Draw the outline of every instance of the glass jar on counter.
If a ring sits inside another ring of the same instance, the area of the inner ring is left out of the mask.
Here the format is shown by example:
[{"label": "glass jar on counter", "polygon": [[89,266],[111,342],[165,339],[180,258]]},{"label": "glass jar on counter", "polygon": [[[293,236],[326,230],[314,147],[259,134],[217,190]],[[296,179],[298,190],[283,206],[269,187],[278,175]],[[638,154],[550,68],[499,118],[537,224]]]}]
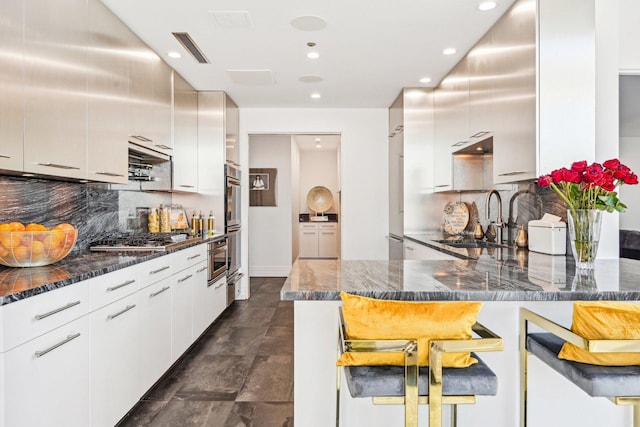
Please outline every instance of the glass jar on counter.
[{"label": "glass jar on counter", "polygon": [[159,226],[160,232],[165,233],[171,233],[171,212],[170,208],[160,205]]},{"label": "glass jar on counter", "polygon": [[148,229],[150,233],[158,233],[160,230],[160,222],[159,218],[158,209],[156,208],[151,208],[148,215]]}]

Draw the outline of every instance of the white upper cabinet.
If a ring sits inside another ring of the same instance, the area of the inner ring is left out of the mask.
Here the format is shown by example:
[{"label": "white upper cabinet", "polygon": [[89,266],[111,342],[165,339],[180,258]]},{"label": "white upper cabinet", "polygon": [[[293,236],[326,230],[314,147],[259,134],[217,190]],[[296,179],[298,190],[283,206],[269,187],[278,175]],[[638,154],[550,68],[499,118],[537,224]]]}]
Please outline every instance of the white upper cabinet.
[{"label": "white upper cabinet", "polygon": [[225,134],[226,156],[226,161],[235,165],[239,165],[240,160],[239,145],[239,110],[237,105],[227,94],[225,97]]},{"label": "white upper cabinet", "polygon": [[493,36],[493,32],[491,31],[484,35],[468,55],[469,85],[469,96],[468,100],[469,112],[469,124],[468,129],[469,139],[472,143],[481,140],[490,136],[494,129],[495,115],[495,111],[493,99],[494,74],[495,64],[494,59]]},{"label": "white upper cabinet", "polygon": [[0,5],[0,14],[3,18],[3,23],[0,27],[0,51],[7,53],[0,56],[0,69],[4,71],[0,82],[0,140],[0,169],[19,171],[23,170],[23,129],[24,107],[23,58],[23,2],[2,1]]},{"label": "white upper cabinet", "polygon": [[173,191],[198,192],[198,186],[198,95],[194,88],[185,81],[177,72],[174,78],[174,110],[173,115],[174,121],[173,156]]},{"label": "white upper cabinet", "polygon": [[128,56],[123,53],[127,51],[127,39],[126,35],[130,33],[123,23],[100,2],[89,2],[88,64],[94,72],[88,72],[88,90],[90,95],[88,99],[88,179],[92,180],[126,184],[128,172],[127,140],[128,134],[127,107],[128,85]]},{"label": "white upper cabinet", "polygon": [[[87,0],[62,0],[54,2],[41,0],[24,2],[25,20],[25,111],[24,168],[26,172],[81,179],[87,177],[87,77],[89,73],[87,59]],[[103,70],[92,70],[96,73]]]},{"label": "white upper cabinet", "polygon": [[154,102],[153,119],[153,128],[149,132],[155,146],[161,149],[167,150],[171,150],[173,146],[172,139],[172,104],[173,82],[173,69],[159,58],[154,64],[154,87],[153,98]]},{"label": "white upper cabinet", "polygon": [[403,142],[403,130],[404,126],[403,113],[404,90],[400,94],[389,109],[389,144],[388,148],[389,174],[389,233],[398,236],[403,236],[403,197],[404,193],[403,184],[404,179]]}]

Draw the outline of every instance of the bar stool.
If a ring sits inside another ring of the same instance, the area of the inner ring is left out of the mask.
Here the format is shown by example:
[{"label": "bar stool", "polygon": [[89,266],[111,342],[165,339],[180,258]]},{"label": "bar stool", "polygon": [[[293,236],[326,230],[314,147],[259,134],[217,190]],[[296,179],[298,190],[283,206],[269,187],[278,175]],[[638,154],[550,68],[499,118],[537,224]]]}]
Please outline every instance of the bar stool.
[{"label": "bar stool", "polygon": [[442,427],[442,404],[452,405],[452,426],[457,426],[457,404],[475,404],[477,395],[497,395],[497,376],[475,353],[471,353],[479,362],[465,368],[442,368],[442,356],[446,353],[500,351],[504,348],[502,339],[479,323],[473,324],[473,331],[480,337],[467,340],[430,340],[429,367],[418,367],[418,339],[401,340],[355,340],[347,338],[343,309],[339,308],[339,354],[351,352],[378,353],[404,353],[405,366],[338,366],[337,375],[337,410],[336,425],[339,426],[341,373],[343,367],[346,382],[352,398],[371,397],[375,405],[405,404],[405,427],[418,427],[418,404],[429,404],[429,427]]},{"label": "bar stool", "polygon": [[[520,308],[520,376],[521,384],[520,407],[520,427],[527,427],[527,367],[528,355],[532,354],[580,388],[592,397],[606,397],[617,405],[633,406],[633,427],[640,427],[640,365],[620,366],[606,366],[583,363],[557,358],[563,346],[567,342],[590,353],[629,353],[640,352],[640,340],[632,339],[588,339],[564,327],[525,308]],[[529,322],[548,332],[528,332]]]}]

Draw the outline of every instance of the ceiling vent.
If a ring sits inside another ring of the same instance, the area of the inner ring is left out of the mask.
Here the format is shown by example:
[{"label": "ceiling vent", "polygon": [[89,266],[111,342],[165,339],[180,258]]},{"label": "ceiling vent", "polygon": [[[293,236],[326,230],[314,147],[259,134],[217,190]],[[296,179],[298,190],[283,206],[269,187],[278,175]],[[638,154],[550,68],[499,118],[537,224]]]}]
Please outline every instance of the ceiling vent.
[{"label": "ceiling vent", "polygon": [[244,11],[210,11],[209,14],[218,28],[225,29],[250,29],[254,27],[248,12]]},{"label": "ceiling vent", "polygon": [[275,79],[272,70],[227,70],[227,72],[232,81],[233,82],[238,84],[253,85],[271,85],[275,84]]},{"label": "ceiling vent", "polygon": [[193,57],[198,63],[203,64],[211,63],[200,49],[195,43],[189,34],[185,32],[172,32],[174,36],[178,41]]}]

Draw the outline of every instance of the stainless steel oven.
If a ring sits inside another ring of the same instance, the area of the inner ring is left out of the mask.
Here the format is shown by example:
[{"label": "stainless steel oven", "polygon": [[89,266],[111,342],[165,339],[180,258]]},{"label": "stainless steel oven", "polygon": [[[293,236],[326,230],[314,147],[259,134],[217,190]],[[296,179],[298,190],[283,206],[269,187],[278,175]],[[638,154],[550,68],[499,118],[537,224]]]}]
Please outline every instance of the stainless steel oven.
[{"label": "stainless steel oven", "polygon": [[239,227],[232,228],[227,232],[228,246],[227,277],[227,305],[231,304],[235,299],[236,284],[243,275],[240,271],[241,261],[241,232]]},{"label": "stainless steel oven", "polygon": [[228,232],[229,228],[239,227],[241,223],[241,186],[240,177],[241,173],[239,169],[231,165],[227,164],[225,167],[225,176],[226,184],[225,203],[226,207],[225,218],[225,232]]},{"label": "stainless steel oven", "polygon": [[208,243],[208,282],[211,283],[216,281],[226,274],[227,268],[228,248],[226,239],[225,238]]}]

